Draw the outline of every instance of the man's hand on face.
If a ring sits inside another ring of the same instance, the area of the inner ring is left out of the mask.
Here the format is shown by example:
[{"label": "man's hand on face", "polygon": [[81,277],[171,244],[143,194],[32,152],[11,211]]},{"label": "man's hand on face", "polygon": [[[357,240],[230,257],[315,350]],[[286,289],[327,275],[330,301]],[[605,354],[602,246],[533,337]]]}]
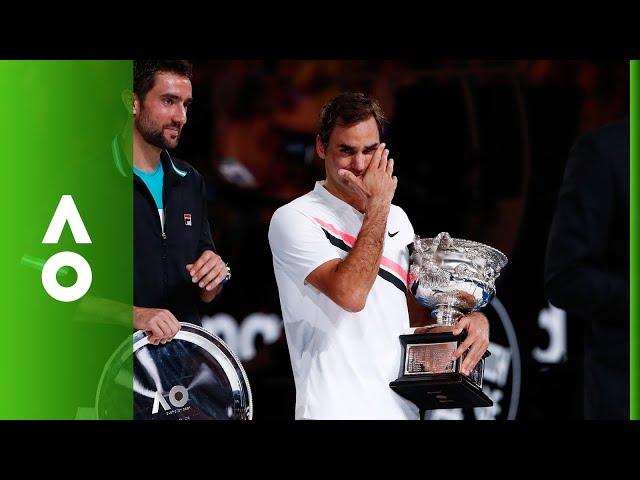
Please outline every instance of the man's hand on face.
[{"label": "man's hand on face", "polygon": [[385,144],[381,142],[378,146],[364,174],[360,177],[356,177],[351,171],[344,169],[340,169],[338,173],[352,189],[364,198],[366,203],[366,210],[374,204],[387,205],[391,203],[397,186],[397,178],[393,176],[393,167],[394,163],[393,159],[388,159],[389,150],[385,149]]},{"label": "man's hand on face", "polygon": [[227,277],[228,271],[226,264],[217,254],[210,250],[206,250],[202,254],[193,264],[186,265],[186,269],[190,272],[192,282],[198,284],[201,290],[202,296],[214,296],[219,291],[221,282]]},{"label": "man's hand on face", "polygon": [[164,344],[172,340],[181,328],[180,324],[173,314],[169,311],[164,309],[147,308],[139,307],[134,307],[134,321],[133,325],[136,330],[143,330],[148,337],[148,342],[155,345]]},{"label": "man's hand on face", "polygon": [[465,328],[467,331],[467,336],[454,353],[452,359],[455,360],[468,350],[467,354],[461,366],[461,372],[466,375],[469,375],[488,348],[489,344],[489,323],[487,317],[483,314],[479,312],[474,312],[469,315],[461,318],[457,323],[452,333],[458,336]]}]

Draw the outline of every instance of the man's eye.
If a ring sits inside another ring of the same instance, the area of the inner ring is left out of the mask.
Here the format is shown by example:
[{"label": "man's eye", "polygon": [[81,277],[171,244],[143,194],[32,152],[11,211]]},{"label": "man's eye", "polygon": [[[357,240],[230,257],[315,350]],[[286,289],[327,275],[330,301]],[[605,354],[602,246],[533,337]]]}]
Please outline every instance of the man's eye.
[{"label": "man's eye", "polygon": [[165,99],[165,104],[170,105],[174,104],[173,103],[173,99]]}]

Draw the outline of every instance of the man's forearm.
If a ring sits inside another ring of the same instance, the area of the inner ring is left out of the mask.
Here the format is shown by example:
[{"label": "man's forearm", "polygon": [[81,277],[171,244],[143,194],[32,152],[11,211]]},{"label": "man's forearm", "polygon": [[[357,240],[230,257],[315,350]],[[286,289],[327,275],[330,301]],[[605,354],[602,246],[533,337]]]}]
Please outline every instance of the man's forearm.
[{"label": "man's forearm", "polygon": [[409,290],[407,293],[407,303],[410,327],[421,327],[435,323],[435,320],[431,316],[431,311],[426,307],[419,304],[413,294]]},{"label": "man's forearm", "polygon": [[384,245],[384,236],[390,204],[381,202],[370,207],[365,215],[358,237],[353,247],[345,259],[336,265],[336,282],[339,289],[358,299],[363,306],[377,276]]}]

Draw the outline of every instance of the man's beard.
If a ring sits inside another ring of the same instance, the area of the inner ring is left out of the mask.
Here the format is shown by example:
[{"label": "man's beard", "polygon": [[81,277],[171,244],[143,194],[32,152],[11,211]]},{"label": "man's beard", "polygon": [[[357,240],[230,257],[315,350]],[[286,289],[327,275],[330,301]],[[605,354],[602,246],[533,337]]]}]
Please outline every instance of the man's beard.
[{"label": "man's beard", "polygon": [[148,120],[148,118],[143,109],[140,114],[136,119],[135,124],[136,128],[146,142],[161,149],[171,149],[176,147],[180,137],[180,132],[174,141],[174,144],[167,140],[163,134],[163,128],[156,129]]}]

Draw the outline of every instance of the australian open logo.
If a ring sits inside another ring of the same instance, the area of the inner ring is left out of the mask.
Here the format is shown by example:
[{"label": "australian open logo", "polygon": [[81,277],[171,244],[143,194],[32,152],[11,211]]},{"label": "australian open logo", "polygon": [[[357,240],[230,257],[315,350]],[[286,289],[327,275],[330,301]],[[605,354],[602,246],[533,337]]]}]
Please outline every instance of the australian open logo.
[{"label": "australian open logo", "polygon": [[187,410],[191,407],[185,407],[189,399],[189,395],[187,389],[180,385],[175,385],[169,392],[167,399],[161,391],[157,391],[154,397],[154,401],[152,409],[152,414],[158,413],[160,406],[168,415]]},{"label": "australian open logo", "polygon": [[462,419],[493,420],[516,419],[520,397],[521,381],[521,358],[515,331],[507,310],[496,296],[483,311],[489,320],[490,326],[490,341],[489,350],[491,354],[486,360],[484,372],[483,390],[486,395],[490,397],[494,404],[490,407],[466,409],[447,409],[435,410],[427,412],[426,419],[433,420],[445,419],[449,420]]}]

